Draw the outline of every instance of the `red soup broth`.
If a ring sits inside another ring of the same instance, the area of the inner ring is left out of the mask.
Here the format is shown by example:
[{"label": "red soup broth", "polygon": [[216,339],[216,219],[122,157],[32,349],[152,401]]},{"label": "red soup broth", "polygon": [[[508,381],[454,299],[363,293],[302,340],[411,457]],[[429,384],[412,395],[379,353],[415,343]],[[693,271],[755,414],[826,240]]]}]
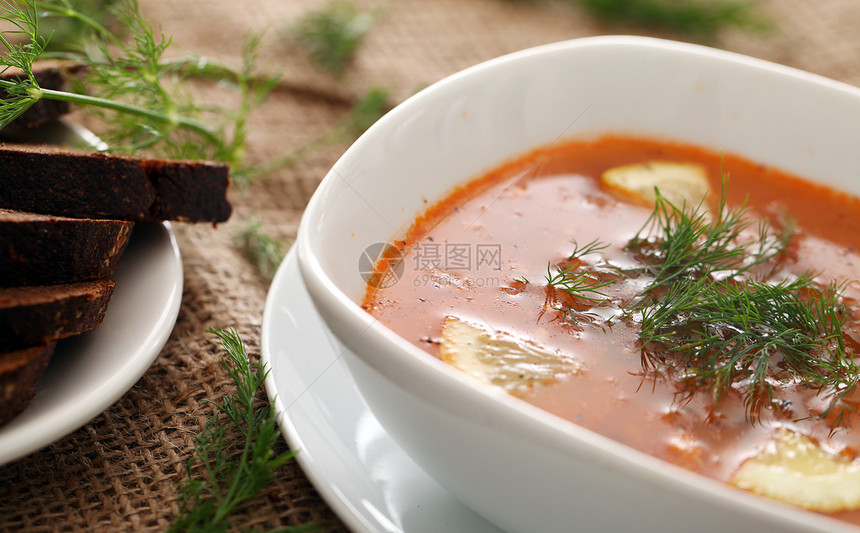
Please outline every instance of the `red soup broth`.
[{"label": "red soup broth", "polygon": [[[713,198],[719,198],[724,175],[728,176],[727,203],[736,208],[745,202],[753,215],[774,219],[789,213],[798,227],[778,267],[794,274],[814,269],[822,279],[854,280],[860,265],[860,199],[739,157],[685,144],[622,136],[608,136],[553,145],[507,163],[458,188],[419,216],[398,245],[405,255],[403,276],[390,287],[369,287],[362,306],[398,334],[438,358],[441,329],[446,317],[455,316],[568,354],[582,363],[583,372],[516,393],[521,399],[572,422],[664,460],[726,482],[743,461],[757,453],[778,427],[788,427],[817,440],[827,451],[853,457],[860,451],[860,432],[853,430],[860,418],[850,412],[842,425],[810,414],[821,410],[822,399],[806,388],[785,386],[777,392],[783,409],[763,409],[753,423],[739,395],[731,392],[717,403],[707,391],[679,400],[677,382],[644,372],[641,351],[637,344],[638,326],[634,321],[614,319],[580,324],[562,318],[559,311],[547,307],[547,266],[561,263],[573,252],[574,244],[597,240],[610,245],[600,253],[616,264],[625,265],[633,261],[623,247],[645,224],[654,207],[625,200],[602,187],[600,176],[606,169],[627,164],[657,160],[697,163],[707,168]],[[845,512],[837,516],[860,524],[860,512]],[[860,297],[856,285],[846,288],[846,301]],[[848,322],[846,340],[852,347],[856,324]],[[636,287],[622,285],[607,290],[636,292]]]}]

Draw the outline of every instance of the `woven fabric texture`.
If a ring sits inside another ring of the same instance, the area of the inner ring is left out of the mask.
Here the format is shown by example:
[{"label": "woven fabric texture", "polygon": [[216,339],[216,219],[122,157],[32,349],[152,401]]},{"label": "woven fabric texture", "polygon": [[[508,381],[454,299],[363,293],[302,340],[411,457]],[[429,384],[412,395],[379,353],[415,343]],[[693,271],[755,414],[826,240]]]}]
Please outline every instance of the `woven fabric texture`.
[{"label": "woven fabric texture", "polygon": [[[175,225],[184,264],[184,292],[179,317],[170,339],[150,369],[128,393],[89,424],[41,450],[0,468],[0,531],[160,531],[166,529],[177,512],[177,486],[193,447],[193,440],[213,410],[204,400],[216,400],[229,392],[230,380],[220,362],[221,353],[209,328],[235,327],[255,359],[259,354],[261,321],[268,283],[257,274],[235,242],[247,218],[257,216],[268,234],[288,242],[294,238],[301,212],[323,175],[347,146],[339,145],[316,151],[293,166],[261,179],[245,190],[233,189],[229,195],[236,211],[230,222],[217,226]],[[362,44],[344,77],[336,80],[316,69],[300,52],[283,40],[283,31],[308,12],[326,6],[325,0],[139,0],[144,13],[183,49],[239,65],[241,36],[264,28],[263,63],[284,76],[263,110],[253,115],[249,130],[249,158],[264,161],[298,147],[325,133],[369,87],[382,86],[390,90],[394,103],[461,68],[516,50],[555,41],[600,34],[646,34],[682,40],[689,37],[597,21],[571,2],[508,0],[360,0],[358,6],[380,9],[381,19]],[[734,29],[722,31],[710,45],[793,66],[860,86],[860,2],[853,0],[767,0],[758,3],[771,28],[758,33]],[[275,482],[238,513],[232,527],[269,529],[287,525],[318,524],[324,532],[346,530],[294,461],[281,470]]]}]

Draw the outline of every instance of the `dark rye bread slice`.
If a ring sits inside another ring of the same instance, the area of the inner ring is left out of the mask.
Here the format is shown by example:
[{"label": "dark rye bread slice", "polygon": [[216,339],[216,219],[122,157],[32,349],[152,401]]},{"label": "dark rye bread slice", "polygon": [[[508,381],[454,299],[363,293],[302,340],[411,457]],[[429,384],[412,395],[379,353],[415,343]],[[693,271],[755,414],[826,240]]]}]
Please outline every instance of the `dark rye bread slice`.
[{"label": "dark rye bread slice", "polygon": [[129,239],[135,222],[104,219],[80,219],[0,209],[0,287],[40,285],[63,283],[102,278],[113,274]]},{"label": "dark rye bread slice", "polygon": [[178,161],[116,156],[97,153],[78,152],[65,148],[0,143],[0,207],[30,212],[88,218],[102,218],[136,220],[169,220],[199,222],[222,222],[228,219],[232,210],[226,196],[229,183],[228,166],[220,163],[197,161]]},{"label": "dark rye bread slice", "polygon": [[28,405],[34,396],[39,382],[54,351],[55,343],[20,350],[0,353],[0,424],[4,423],[21,413]]},{"label": "dark rye bread slice", "polygon": [[43,344],[83,332],[99,326],[102,322],[115,285],[114,281],[101,279],[68,284],[26,287],[0,288],[0,352],[9,351]]}]

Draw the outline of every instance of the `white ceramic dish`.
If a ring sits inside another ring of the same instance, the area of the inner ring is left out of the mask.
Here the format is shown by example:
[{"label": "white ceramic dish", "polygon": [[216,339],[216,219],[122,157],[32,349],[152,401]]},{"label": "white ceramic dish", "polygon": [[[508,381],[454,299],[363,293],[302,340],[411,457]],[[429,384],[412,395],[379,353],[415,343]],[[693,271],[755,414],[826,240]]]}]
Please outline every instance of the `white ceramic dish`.
[{"label": "white ceramic dish", "polygon": [[178,316],[183,284],[182,261],[170,224],[138,223],[135,228],[115,275],[110,278],[117,282],[103,325],[78,337],[67,339],[60,342],[38,387],[36,395],[25,411],[0,428],[0,465],[33,452],[79,428],[101,413],[130,389],[149,367],[165,343]]},{"label": "white ceramic dish", "polygon": [[262,360],[270,370],[266,383],[267,393],[277,412],[282,431],[291,448],[299,452],[296,458],[323,497],[354,533],[402,532],[407,533],[499,533],[499,531],[451,496],[415,464],[379,425],[356,388],[328,328],[313,306],[299,273],[295,253],[290,251],[270,288],[262,326]]},{"label": "white ceramic dish", "polygon": [[434,198],[508,159],[563,138],[621,132],[677,139],[736,154],[860,194],[860,149],[860,90],[782,66],[698,46],[637,37],[598,37],[556,44],[509,55],[461,72],[417,94],[384,117],[349,149],[322,183],[303,217],[297,245],[301,272],[313,301],[342,346],[344,358],[364,398],[384,428],[423,469],[475,511],[506,531],[563,531],[576,527],[588,531],[858,531],[854,526],[761,499],[662,462],[559,419],[494,390],[479,387],[376,322],[356,304],[365,288],[357,263],[366,246],[395,239]]}]

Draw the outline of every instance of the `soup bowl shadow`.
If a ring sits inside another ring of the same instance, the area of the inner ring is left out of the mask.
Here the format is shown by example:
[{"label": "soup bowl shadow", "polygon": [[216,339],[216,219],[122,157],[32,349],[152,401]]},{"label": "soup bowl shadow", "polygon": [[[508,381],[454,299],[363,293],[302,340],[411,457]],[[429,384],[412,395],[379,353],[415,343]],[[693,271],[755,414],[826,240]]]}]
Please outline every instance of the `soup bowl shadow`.
[{"label": "soup bowl shadow", "polygon": [[858,531],[854,526],[760,498],[663,462],[542,411],[497,390],[478,385],[393,332],[360,307],[367,277],[359,263],[366,248],[398,239],[429,204],[451,190],[514,157],[561,140],[619,133],[682,141],[740,155],[860,196],[860,182],[844,169],[860,169],[860,89],[757,59],[699,46],[641,37],[610,36],[574,40],[522,51],[480,64],[432,85],[395,108],[367,131],[337,162],[320,185],[303,216],[296,245],[300,271],[314,303],[339,342],[348,367],[372,411],[389,434],[433,478],[472,509],[506,531]]}]

